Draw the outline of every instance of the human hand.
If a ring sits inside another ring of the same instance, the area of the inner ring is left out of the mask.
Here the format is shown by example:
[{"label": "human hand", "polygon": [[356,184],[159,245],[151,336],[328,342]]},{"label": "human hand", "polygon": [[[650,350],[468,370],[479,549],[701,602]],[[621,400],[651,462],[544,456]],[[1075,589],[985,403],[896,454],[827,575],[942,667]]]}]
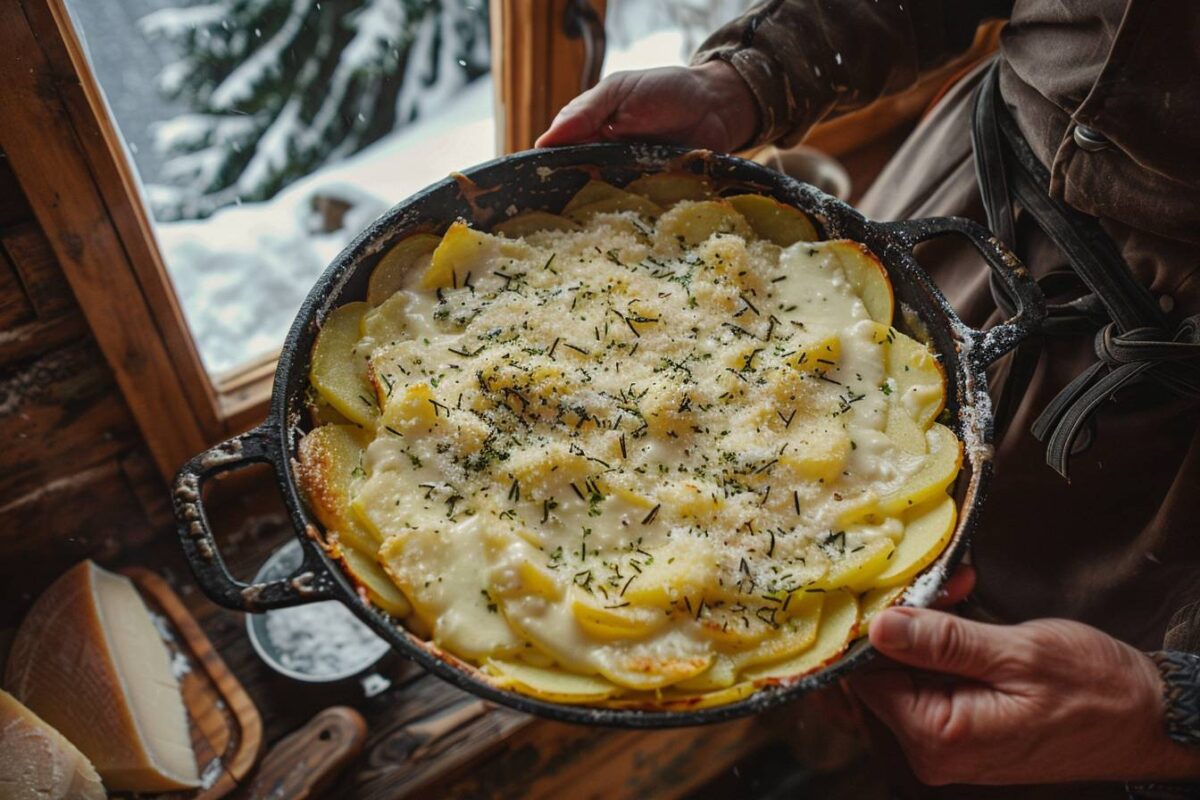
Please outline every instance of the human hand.
[{"label": "human hand", "polygon": [[605,141],[634,140],[677,144],[723,152],[728,152],[747,145],[757,129],[757,106],[747,85],[732,67],[722,61],[712,61],[695,67],[671,67],[616,73],[606,78],[595,87],[577,97],[561,110],[548,129],[535,143],[540,147]]},{"label": "human hand", "polygon": [[1012,626],[986,625],[929,609],[897,608],[882,612],[870,623],[870,642],[893,662],[850,678],[850,689],[896,736],[916,776],[925,783],[1015,784],[1078,781],[1174,781],[1200,778],[1200,755],[1168,740],[1162,721],[1162,686],[1156,668],[1144,654],[1087,625],[1053,618]]}]

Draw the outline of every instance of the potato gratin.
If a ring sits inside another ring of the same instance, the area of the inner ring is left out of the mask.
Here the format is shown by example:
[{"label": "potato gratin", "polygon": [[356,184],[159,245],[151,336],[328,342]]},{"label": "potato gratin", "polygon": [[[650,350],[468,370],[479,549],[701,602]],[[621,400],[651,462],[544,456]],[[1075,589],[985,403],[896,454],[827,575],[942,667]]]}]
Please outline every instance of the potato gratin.
[{"label": "potato gratin", "polygon": [[373,273],[367,301],[341,306],[327,317],[311,359],[317,426],[301,443],[301,480],[331,545],[372,601],[453,657],[477,666],[494,684],[557,702],[678,709],[732,702],[764,684],[805,674],[829,662],[941,552],[955,528],[956,508],[948,492],[961,465],[961,445],[951,430],[936,422],[944,404],[944,374],[927,346],[893,329],[893,296],[885,271],[863,245],[822,240],[801,212],[757,195],[716,198],[702,177],[669,173],[641,179],[623,190],[594,180],[558,215],[527,211],[485,233],[457,221],[441,236],[418,234],[393,247]]}]

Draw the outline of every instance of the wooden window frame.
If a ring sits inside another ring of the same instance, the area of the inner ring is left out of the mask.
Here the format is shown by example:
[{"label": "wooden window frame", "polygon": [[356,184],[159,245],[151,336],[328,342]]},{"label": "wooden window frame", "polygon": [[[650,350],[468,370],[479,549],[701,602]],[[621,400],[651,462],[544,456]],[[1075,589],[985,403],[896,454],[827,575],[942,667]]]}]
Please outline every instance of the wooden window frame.
[{"label": "wooden window frame", "polygon": [[[127,150],[106,105],[63,0],[15,0],[0,5],[0,143],[55,254],[161,473],[168,478],[191,455],[264,419],[268,405],[277,355],[259,358],[215,379],[206,372],[159,251]],[[602,60],[605,0],[489,0],[498,152],[506,153],[528,148],[561,107],[598,75],[597,47]],[[815,128],[808,141],[837,154],[853,136],[877,137],[881,125],[913,120],[946,77],[934,74],[912,90]],[[995,30],[982,31],[965,63],[995,47]],[[601,34],[589,41],[577,18],[588,9]]]},{"label": "wooden window frame", "polygon": [[[64,0],[19,0],[0,4],[0,78],[0,143],[44,231],[161,473],[168,479],[187,458],[216,442],[263,420],[268,406],[277,355],[254,360],[225,375],[211,377],[205,369],[156,242],[131,160],[87,59]],[[580,0],[490,0],[499,151],[508,152],[528,147],[561,106],[578,92],[585,47],[581,37],[569,35],[563,20],[568,7]],[[604,0],[589,0],[603,21]]]}]

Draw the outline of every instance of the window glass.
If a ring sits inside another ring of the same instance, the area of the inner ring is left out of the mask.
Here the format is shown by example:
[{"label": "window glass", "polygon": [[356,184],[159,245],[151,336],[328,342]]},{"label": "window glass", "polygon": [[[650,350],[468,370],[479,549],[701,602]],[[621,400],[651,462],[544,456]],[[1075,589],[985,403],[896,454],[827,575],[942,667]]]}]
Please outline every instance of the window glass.
[{"label": "window glass", "polygon": [[608,42],[604,71],[606,75],[618,71],[686,64],[693,53],[712,31],[740,14],[752,5],[752,0],[659,0],[653,3],[642,0],[608,0],[606,27]]},{"label": "window glass", "polygon": [[487,0],[67,0],[73,20],[137,174],[159,246],[206,367],[217,376],[277,350],[307,290],[330,260],[371,220],[408,195],[458,169],[495,155]]}]

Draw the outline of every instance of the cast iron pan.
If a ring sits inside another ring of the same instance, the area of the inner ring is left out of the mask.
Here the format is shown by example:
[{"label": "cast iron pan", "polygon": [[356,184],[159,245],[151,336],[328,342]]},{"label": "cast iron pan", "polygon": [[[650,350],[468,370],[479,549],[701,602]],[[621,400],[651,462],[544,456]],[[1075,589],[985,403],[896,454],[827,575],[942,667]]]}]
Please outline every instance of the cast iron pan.
[{"label": "cast iron pan", "polygon": [[[439,182],[392,208],[352,242],[329,266],[308,295],[286,339],[278,365],[269,415],[264,424],[192,458],[178,474],[172,496],[183,550],[203,592],[225,607],[250,613],[337,598],[396,649],[435,674],[466,691],[525,712],[569,722],[643,729],[711,723],[760,712],[828,683],[865,662],[873,652],[864,638],[855,643],[841,659],[806,677],[767,686],[737,703],[686,712],[595,708],[557,704],[496,688],[473,668],[415,636],[365,601],[320,544],[322,532],[299,493],[294,470],[298,442],[309,426],[305,403],[310,353],[318,330],[330,309],[365,297],[368,277],[383,252],[417,230],[440,232],[459,217],[484,227],[529,208],[558,211],[589,178],[597,177],[621,185],[648,173],[680,168],[707,175],[719,190],[767,194],[803,210],[819,223],[825,238],[846,238],[865,243],[879,256],[890,274],[898,301],[897,328],[920,328],[940,355],[948,378],[947,406],[953,427],[965,444],[964,468],[955,487],[961,515],[949,547],[903,596],[904,605],[928,605],[963,554],[981,512],[991,468],[992,414],[984,370],[1034,330],[1045,313],[1040,291],[1019,261],[985,229],[965,219],[938,218],[886,223],[870,221],[839,200],[760,165],[737,158],[665,146],[612,143],[527,151],[495,160]],[[302,564],[290,577],[250,585],[234,579],[222,561],[208,523],[202,497],[203,484],[216,475],[255,463],[272,465],[305,555]],[[965,237],[1018,302],[1015,317],[983,333],[965,326],[911,254],[916,243],[946,235]]]}]

